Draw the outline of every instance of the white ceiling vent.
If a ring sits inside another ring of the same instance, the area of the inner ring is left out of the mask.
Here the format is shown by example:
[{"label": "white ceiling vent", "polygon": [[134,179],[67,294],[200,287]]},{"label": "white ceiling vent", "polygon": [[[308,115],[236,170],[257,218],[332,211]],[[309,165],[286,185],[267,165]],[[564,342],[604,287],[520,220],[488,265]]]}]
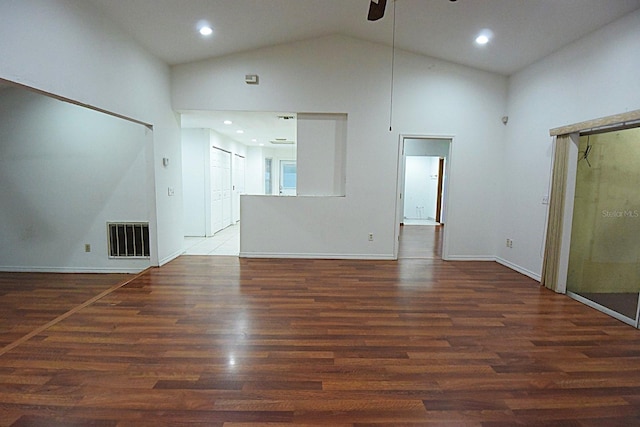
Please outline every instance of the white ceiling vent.
[{"label": "white ceiling vent", "polygon": [[271,144],[280,145],[291,145],[295,144],[295,141],[292,141],[285,138],[276,138],[275,140],[271,140],[270,142]]}]

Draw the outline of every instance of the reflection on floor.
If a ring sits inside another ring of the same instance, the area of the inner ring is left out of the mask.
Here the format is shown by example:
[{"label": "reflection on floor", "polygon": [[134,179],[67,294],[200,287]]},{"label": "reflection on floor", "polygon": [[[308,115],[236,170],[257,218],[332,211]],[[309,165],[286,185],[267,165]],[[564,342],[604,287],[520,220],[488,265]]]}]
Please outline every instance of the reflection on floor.
[{"label": "reflection on floor", "polygon": [[638,293],[592,293],[580,292],[578,294],[600,305],[610,309],[631,319],[635,319],[636,317],[638,301]]},{"label": "reflection on floor", "polygon": [[235,256],[239,256],[240,228],[239,222],[220,231],[211,237],[185,237],[184,244],[185,251],[183,255],[202,255]]}]

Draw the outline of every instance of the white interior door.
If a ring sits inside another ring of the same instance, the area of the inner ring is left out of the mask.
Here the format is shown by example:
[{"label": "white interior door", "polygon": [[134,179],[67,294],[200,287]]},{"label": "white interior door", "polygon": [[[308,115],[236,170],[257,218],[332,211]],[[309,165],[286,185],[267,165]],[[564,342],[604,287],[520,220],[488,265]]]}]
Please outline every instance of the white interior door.
[{"label": "white interior door", "polygon": [[233,197],[233,223],[237,223],[240,219],[240,195],[245,193],[245,157],[235,154],[233,158],[233,183],[232,187]]},{"label": "white interior door", "polygon": [[231,153],[225,151],[212,146],[210,153],[211,207],[211,234],[216,233],[231,224]]},{"label": "white interior door", "polygon": [[211,183],[210,187],[211,195],[211,209],[210,211],[211,235],[223,228],[222,221],[222,193],[223,183],[221,161],[221,150],[214,148],[210,149],[210,179]]},{"label": "white interior door", "polygon": [[280,171],[279,194],[289,196],[296,196],[297,174],[297,166],[295,160],[280,160]]},{"label": "white interior door", "polygon": [[222,218],[223,228],[225,228],[231,224],[232,216],[231,209],[232,211],[232,194],[231,159],[231,152],[222,151],[222,185],[223,183],[222,192]]}]

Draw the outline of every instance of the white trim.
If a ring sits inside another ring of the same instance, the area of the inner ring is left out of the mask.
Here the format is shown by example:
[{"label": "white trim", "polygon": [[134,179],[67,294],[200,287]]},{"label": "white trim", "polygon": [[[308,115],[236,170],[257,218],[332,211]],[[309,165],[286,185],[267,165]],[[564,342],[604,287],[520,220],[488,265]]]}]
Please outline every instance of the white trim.
[{"label": "white trim", "polygon": [[137,274],[147,269],[149,267],[137,268],[110,268],[106,267],[102,268],[65,267],[50,267],[22,266],[18,267],[0,266],[0,272],[33,273],[98,273],[103,274],[114,273]]},{"label": "white trim", "polygon": [[496,257],[495,261],[498,263],[515,271],[531,278],[541,283],[541,275],[533,272],[511,262],[499,257]]},{"label": "white trim", "polygon": [[567,177],[565,191],[565,196],[560,250],[556,292],[566,294],[570,251],[572,226],[575,197],[579,143],[579,135],[576,133],[570,135],[569,150],[567,169]]},{"label": "white trim", "polygon": [[[405,139],[433,139],[446,140],[450,143],[446,163],[446,173],[447,179],[445,183],[443,204],[444,210],[449,218],[450,214],[450,203],[449,203],[453,180],[452,157],[455,135],[451,134],[422,134],[400,133],[398,143],[398,157],[397,170],[395,218],[394,230],[395,234],[394,241],[394,259],[398,259],[399,249],[399,241],[401,213],[403,210],[404,199],[401,199],[404,195],[405,161]],[[442,246],[442,260],[455,260],[449,254],[449,228],[443,227]]]},{"label": "white trim", "polygon": [[447,261],[481,261],[485,262],[486,261],[495,262],[496,260],[495,256],[485,255],[486,256],[464,255],[449,255],[446,260],[443,257],[443,260]]},{"label": "white trim", "polygon": [[163,258],[159,261],[159,266],[162,266],[177,258],[185,253],[185,249],[181,249],[177,251],[176,251],[168,256]]},{"label": "white trim", "polygon": [[331,259],[354,260],[396,260],[392,254],[383,254],[379,255],[365,254],[338,254],[316,253],[278,253],[256,252],[240,252],[238,256],[241,258],[276,258],[299,259]]},{"label": "white trim", "polygon": [[396,175],[396,197],[395,195],[396,202],[394,220],[394,241],[393,256],[397,261],[399,254],[399,243],[401,215],[400,213],[401,207],[404,203],[404,171],[405,167],[404,144],[404,136],[399,133],[398,150],[398,159]]}]

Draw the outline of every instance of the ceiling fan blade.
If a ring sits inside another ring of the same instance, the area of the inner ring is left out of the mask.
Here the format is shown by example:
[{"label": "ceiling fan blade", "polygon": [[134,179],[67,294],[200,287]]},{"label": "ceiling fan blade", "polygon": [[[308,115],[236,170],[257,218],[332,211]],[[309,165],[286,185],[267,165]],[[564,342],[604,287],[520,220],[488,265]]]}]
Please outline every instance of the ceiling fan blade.
[{"label": "ceiling fan blade", "polygon": [[369,21],[376,21],[380,19],[384,16],[386,4],[387,0],[371,0],[369,9],[368,18]]}]

